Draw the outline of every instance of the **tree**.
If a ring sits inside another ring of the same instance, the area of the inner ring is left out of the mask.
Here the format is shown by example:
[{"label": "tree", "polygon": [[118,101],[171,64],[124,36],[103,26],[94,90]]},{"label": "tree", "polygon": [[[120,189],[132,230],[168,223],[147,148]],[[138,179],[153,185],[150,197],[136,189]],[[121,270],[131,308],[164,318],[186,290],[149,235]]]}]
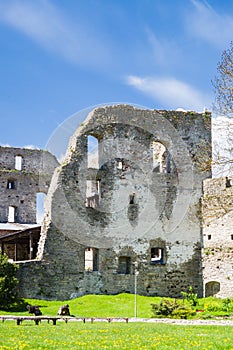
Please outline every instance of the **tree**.
[{"label": "tree", "polygon": [[214,110],[219,113],[226,115],[233,115],[233,42],[231,42],[229,48],[222,53],[221,59],[217,66],[217,74],[213,82],[214,89],[215,93],[215,97]]},{"label": "tree", "polygon": [[0,305],[1,309],[8,309],[16,300],[17,302],[17,294],[16,287],[18,283],[18,280],[16,276],[18,268],[19,267],[15,264],[8,262],[8,256],[0,253]]}]

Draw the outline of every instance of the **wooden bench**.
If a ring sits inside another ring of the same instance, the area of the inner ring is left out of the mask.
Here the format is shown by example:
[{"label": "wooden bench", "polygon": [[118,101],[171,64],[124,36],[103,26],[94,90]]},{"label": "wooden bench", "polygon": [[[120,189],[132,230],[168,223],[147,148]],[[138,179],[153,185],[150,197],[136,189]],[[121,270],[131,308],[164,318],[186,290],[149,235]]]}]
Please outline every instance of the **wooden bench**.
[{"label": "wooden bench", "polygon": [[38,324],[42,322],[41,321],[45,320],[49,323],[51,320],[54,326],[55,324],[56,326],[57,321],[62,320],[66,322],[64,323],[68,323],[68,321],[81,321],[84,323],[89,322],[94,323],[94,321],[99,322],[109,322],[107,323],[114,322],[118,322],[125,321],[127,324],[129,320],[128,318],[97,318],[69,317],[62,317],[54,316],[56,317],[48,316],[7,316],[3,315],[5,316],[0,316],[0,320],[3,322],[6,320],[15,320],[17,325],[21,325],[23,321],[34,321],[36,325],[40,325]]}]

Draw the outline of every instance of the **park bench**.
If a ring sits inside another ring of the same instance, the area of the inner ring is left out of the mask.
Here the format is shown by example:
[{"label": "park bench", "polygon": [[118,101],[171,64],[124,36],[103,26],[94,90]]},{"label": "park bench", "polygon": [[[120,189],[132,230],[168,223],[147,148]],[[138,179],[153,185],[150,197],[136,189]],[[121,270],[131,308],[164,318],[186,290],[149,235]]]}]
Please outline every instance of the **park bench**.
[{"label": "park bench", "polygon": [[81,321],[84,323],[89,322],[94,323],[94,321],[99,322],[109,322],[107,323],[114,322],[120,322],[125,321],[127,324],[129,320],[128,318],[97,318],[69,317],[62,317],[54,316],[56,317],[50,316],[8,316],[2,315],[4,316],[0,316],[0,320],[3,322],[6,320],[15,320],[17,325],[21,325],[23,321],[34,321],[35,325],[39,325],[40,322],[45,320],[49,323],[51,320],[54,326],[55,324],[56,326],[57,321],[62,320],[66,323],[68,323],[68,321]]}]

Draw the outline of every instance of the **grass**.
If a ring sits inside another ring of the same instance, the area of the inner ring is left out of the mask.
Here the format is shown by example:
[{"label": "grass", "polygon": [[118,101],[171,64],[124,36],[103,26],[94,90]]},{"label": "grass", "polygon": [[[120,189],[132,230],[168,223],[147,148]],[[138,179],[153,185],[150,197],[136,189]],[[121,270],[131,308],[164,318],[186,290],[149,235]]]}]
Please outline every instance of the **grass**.
[{"label": "grass", "polygon": [[[26,306],[28,304],[39,306],[44,316],[52,316],[56,315],[60,306],[65,304],[69,304],[71,314],[77,317],[134,317],[134,295],[125,293],[116,295],[87,295],[71,300],[57,301],[53,301],[30,299],[25,299],[18,305],[7,311],[0,310],[0,314],[5,315],[29,315]],[[232,299],[226,303],[227,299],[225,300],[224,300],[211,297],[198,300],[197,310],[201,310],[201,312],[197,312],[193,318],[201,318],[205,319],[212,318],[219,316],[224,317],[230,316],[233,317],[233,299]],[[153,315],[151,309],[151,305],[159,302],[163,298],[157,297],[149,297],[137,295],[137,317],[142,318],[151,318]]]},{"label": "grass", "polygon": [[[6,321],[0,324],[0,350],[65,349],[85,349],[89,350],[96,349],[100,350],[109,349],[138,349],[142,350],[155,349],[177,349],[181,350],[196,349],[208,350],[217,349],[233,349],[233,337],[232,326],[186,326],[162,324],[138,323],[97,323],[67,322],[57,322],[56,326],[43,320],[39,326],[29,321],[23,321],[21,325],[17,326],[15,321]],[[0,311],[0,315],[28,315],[26,304],[38,305],[44,316],[55,316],[61,305],[68,303],[72,314],[78,317],[134,317],[134,295],[125,294],[117,295],[88,295],[68,301],[56,301],[36,300],[24,299],[21,304],[8,311]],[[226,304],[226,302],[215,298],[198,299],[198,308],[203,310],[198,317],[209,318],[207,317],[223,314],[231,314],[232,306],[232,300]],[[152,317],[151,304],[160,302],[161,298],[137,296],[137,317],[148,318]]]},{"label": "grass", "polygon": [[[57,314],[59,307],[64,304],[69,304],[71,314],[77,317],[134,317],[134,295],[125,293],[115,295],[88,295],[68,301],[51,301],[31,299],[24,299],[24,302],[20,306],[9,311],[0,311],[0,314],[5,315],[9,314],[14,315],[28,315],[26,307],[27,304],[35,305],[39,306],[43,315],[53,316]],[[158,297],[146,297],[137,295],[137,317],[148,318],[152,317],[151,304],[157,302],[162,299]]]},{"label": "grass", "polygon": [[[71,300],[57,301],[53,301],[30,299],[25,299],[19,304],[7,311],[0,310],[0,314],[5,315],[9,314],[14,315],[29,315],[26,306],[27,304],[36,305],[40,307],[43,315],[52,316],[56,315],[60,306],[65,304],[69,304],[71,314],[78,317],[134,317],[134,295],[125,293],[115,295],[87,295]],[[219,316],[233,316],[233,298],[226,304],[226,300],[218,299],[213,297],[198,299],[196,309],[202,312],[198,312],[194,318],[209,318]],[[159,302],[162,298],[158,297],[149,297],[137,295],[137,317],[142,318],[151,318],[152,316],[151,305]]]},{"label": "grass", "polygon": [[231,327],[214,326],[185,326],[158,324],[131,323],[127,324],[111,323],[86,324],[73,322],[67,324],[59,322],[56,326],[42,322],[38,327],[24,320],[23,325],[17,326],[13,321],[5,321],[0,327],[0,350],[8,350],[60,349],[76,349],[80,350],[85,349],[89,350],[96,349],[100,350],[109,349],[126,349],[130,350],[137,349],[143,350],[154,349],[181,349],[185,350],[192,349],[212,350],[233,349],[233,336]]}]

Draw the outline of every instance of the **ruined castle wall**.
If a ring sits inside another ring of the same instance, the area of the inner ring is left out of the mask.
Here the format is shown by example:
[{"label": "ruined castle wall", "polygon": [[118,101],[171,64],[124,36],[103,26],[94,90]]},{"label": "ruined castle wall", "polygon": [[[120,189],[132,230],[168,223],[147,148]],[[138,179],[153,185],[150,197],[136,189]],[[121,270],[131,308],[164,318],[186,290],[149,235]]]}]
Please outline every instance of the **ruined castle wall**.
[{"label": "ruined castle wall", "polygon": [[46,151],[8,147],[0,147],[0,191],[1,195],[0,206],[0,222],[4,223],[8,221],[9,209],[10,206],[14,208],[15,214],[14,222],[21,223],[36,223],[36,194],[40,192],[47,193],[50,184],[51,178],[55,168],[58,164],[55,157]]},{"label": "ruined castle wall", "polygon": [[[199,218],[200,212],[200,199],[202,192],[202,180],[210,175],[208,164],[211,152],[210,116],[190,113],[144,110],[124,105],[119,105],[95,109],[72,137],[63,165],[56,169],[51,184],[47,199],[47,210],[42,230],[38,257],[41,261],[33,265],[21,264],[21,291],[24,296],[30,296],[55,299],[65,299],[89,293],[105,293],[134,292],[134,279],[135,267],[138,272],[138,293],[148,295],[158,295],[179,297],[181,292],[191,285],[198,294],[202,296],[201,231]],[[151,146],[152,142],[160,142],[166,149],[166,161],[169,165],[166,171],[161,171],[155,166],[153,150]],[[88,134],[98,138],[98,168],[88,168]],[[95,253],[93,260],[93,269],[85,269],[85,252],[88,248]],[[25,282],[28,275],[33,274],[38,264],[42,267],[37,272],[37,277],[30,290]],[[87,196],[87,188],[94,191]]]},{"label": "ruined castle wall", "polygon": [[233,212],[233,178],[232,176],[215,179],[204,180],[203,189],[202,209],[203,219],[203,276],[205,296],[213,295],[219,297],[232,297],[233,283],[233,234],[232,230]]}]

